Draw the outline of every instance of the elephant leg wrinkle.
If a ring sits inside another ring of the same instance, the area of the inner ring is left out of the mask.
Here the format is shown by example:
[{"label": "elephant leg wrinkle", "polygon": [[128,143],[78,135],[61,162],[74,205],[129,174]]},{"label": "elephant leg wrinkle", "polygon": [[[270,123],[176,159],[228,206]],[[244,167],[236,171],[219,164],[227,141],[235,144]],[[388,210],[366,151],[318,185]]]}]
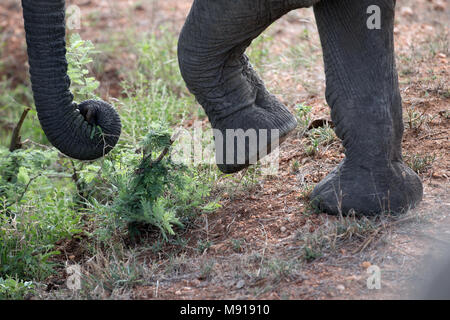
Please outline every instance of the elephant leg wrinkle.
[{"label": "elephant leg wrinkle", "polygon": [[[347,214],[352,211],[359,214],[370,215],[385,212],[399,213],[415,206],[422,198],[422,185],[418,176],[402,162],[401,142],[403,133],[402,108],[395,62],[393,36],[395,0],[328,0],[317,3],[314,9],[323,48],[327,87],[326,96],[336,128],[336,133],[343,141],[346,157],[342,163],[317,185],[311,196],[313,203],[321,210],[333,214]],[[381,12],[381,29],[369,29],[366,25],[368,17],[365,10],[372,5],[379,5]]]}]

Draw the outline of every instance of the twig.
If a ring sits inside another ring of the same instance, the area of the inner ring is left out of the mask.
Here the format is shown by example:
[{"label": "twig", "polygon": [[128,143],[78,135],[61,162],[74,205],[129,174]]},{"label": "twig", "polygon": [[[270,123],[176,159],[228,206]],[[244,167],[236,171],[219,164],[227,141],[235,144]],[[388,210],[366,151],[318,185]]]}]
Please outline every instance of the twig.
[{"label": "twig", "polygon": [[10,152],[17,150],[22,148],[22,145],[20,133],[21,128],[26,117],[31,108],[26,108],[23,112],[19,121],[15,127],[11,138],[10,149],[9,147]]},{"label": "twig", "polygon": [[52,149],[52,147],[38,143],[29,139],[25,139],[27,140],[24,140],[22,144],[31,144],[36,146],[47,150]]},{"label": "twig", "polygon": [[261,269],[263,268],[263,262],[265,257],[265,253],[268,245],[268,238],[267,233],[265,230],[264,224],[259,221],[258,222],[262,228],[262,232],[265,237],[265,241],[261,257],[260,266],[257,272],[257,277],[259,277],[261,273]]},{"label": "twig", "polygon": [[22,145],[29,144],[33,145],[40,148],[47,150],[56,150],[58,154],[59,157],[64,158],[70,159],[69,157],[62,153],[57,149],[51,146],[41,144],[36,142],[29,139],[27,139],[22,142]]},{"label": "twig", "polygon": [[[22,200],[29,188],[29,187],[34,180],[41,176],[41,174],[38,174],[37,176],[30,178],[28,182],[23,191],[19,197],[15,202],[16,203],[20,202]],[[10,208],[14,203],[9,203],[11,204],[6,204],[6,209]]]},{"label": "twig", "polygon": [[73,170],[72,179],[75,183],[79,194],[80,192],[81,194],[81,191],[79,185],[79,178],[78,173],[76,169],[75,164],[73,160],[71,160],[71,162]]},{"label": "twig", "polygon": [[167,154],[169,150],[171,145],[173,144],[173,140],[170,140],[170,142],[169,146],[166,146],[162,152],[156,160],[150,162],[150,167],[151,167],[156,164],[160,162]]},{"label": "twig", "polygon": [[88,195],[86,188],[84,184],[81,180],[74,162],[73,160],[70,160],[72,164],[73,172],[72,177],[71,175],[72,180],[75,184],[77,191],[80,204],[81,203],[83,208],[87,208],[86,202],[87,203],[86,199]]},{"label": "twig", "polygon": [[[151,161],[150,161],[149,165],[144,168],[139,168],[135,170],[136,175],[137,174],[141,174],[145,171],[144,170],[151,168],[155,165],[162,161],[162,159],[166,156],[175,140],[176,139],[170,139],[169,141],[169,145],[165,147],[159,156],[155,160]],[[145,165],[145,162],[151,158],[151,152],[143,159],[142,164],[143,165]]]},{"label": "twig", "polygon": [[442,132],[432,133],[428,134],[419,138],[419,140],[423,140],[427,138],[433,137],[441,134],[446,133],[446,131],[440,131]]}]

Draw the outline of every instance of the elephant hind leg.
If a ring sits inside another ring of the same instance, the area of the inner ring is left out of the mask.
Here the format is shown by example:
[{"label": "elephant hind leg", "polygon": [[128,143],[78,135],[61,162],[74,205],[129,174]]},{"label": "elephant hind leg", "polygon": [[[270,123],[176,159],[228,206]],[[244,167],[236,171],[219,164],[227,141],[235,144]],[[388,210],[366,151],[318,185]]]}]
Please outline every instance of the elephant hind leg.
[{"label": "elephant hind leg", "polygon": [[[297,126],[296,120],[279,100],[267,91],[262,81],[252,67],[244,52],[254,39],[260,35],[271,23],[292,9],[313,4],[318,0],[285,0],[281,1],[253,0],[232,1],[218,0],[195,0],[180,36],[178,48],[178,55],[181,72],[189,90],[193,93],[206,112],[213,128],[219,132],[224,139],[216,139],[216,159],[220,170],[229,173],[239,171],[268,153],[278,141],[273,141],[277,136],[282,139]],[[251,143],[245,136],[251,130],[256,130],[257,141]],[[262,146],[261,141],[267,141],[266,150],[252,150],[252,144]],[[243,129],[232,136],[227,136],[227,131]],[[245,148],[239,149],[235,142],[244,141]],[[231,158],[225,155],[232,153]],[[274,129],[278,133],[272,135]]]},{"label": "elephant hind leg", "polygon": [[[384,211],[401,212],[415,206],[422,199],[422,185],[418,176],[403,163],[401,156],[401,142],[403,131],[401,100],[395,63],[393,35],[395,0],[327,0],[317,4],[314,8],[323,49],[327,84],[326,96],[331,109],[331,115],[336,126],[336,134],[343,140],[346,158],[339,166],[317,185],[311,196],[314,204],[321,210],[333,214],[345,214],[352,210],[366,215],[377,214]],[[381,29],[368,29],[367,24],[367,9],[374,4],[380,7]]]}]

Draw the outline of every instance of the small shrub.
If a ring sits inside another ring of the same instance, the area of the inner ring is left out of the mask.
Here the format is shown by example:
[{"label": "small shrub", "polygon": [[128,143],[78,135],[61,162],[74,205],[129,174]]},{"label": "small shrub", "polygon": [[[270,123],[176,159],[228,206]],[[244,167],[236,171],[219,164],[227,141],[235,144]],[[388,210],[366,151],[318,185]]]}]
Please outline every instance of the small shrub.
[{"label": "small shrub", "polygon": [[81,232],[80,225],[81,216],[74,211],[71,194],[56,190],[52,183],[52,178],[64,178],[68,176],[55,171],[53,167],[57,157],[57,152],[46,152],[32,149],[10,152],[6,148],[0,147],[0,193],[0,276],[13,275],[21,279],[42,279],[52,273],[54,264],[48,259],[60,252],[54,250],[54,243],[63,238],[69,238]]},{"label": "small shrub", "polygon": [[436,158],[436,156],[427,154],[425,155],[418,154],[415,154],[411,155],[406,155],[405,157],[405,161],[410,168],[418,174],[423,173],[424,173],[429,170],[432,166],[432,165]]},{"label": "small shrub", "polygon": [[312,108],[313,107],[302,104],[300,104],[296,106],[296,116],[299,123],[299,128],[303,131],[302,135],[305,133],[311,121],[311,114]]},{"label": "small shrub", "polygon": [[3,278],[0,277],[0,300],[20,300],[25,298],[26,296],[34,293],[34,284],[29,281],[17,280],[13,278],[9,277]]}]

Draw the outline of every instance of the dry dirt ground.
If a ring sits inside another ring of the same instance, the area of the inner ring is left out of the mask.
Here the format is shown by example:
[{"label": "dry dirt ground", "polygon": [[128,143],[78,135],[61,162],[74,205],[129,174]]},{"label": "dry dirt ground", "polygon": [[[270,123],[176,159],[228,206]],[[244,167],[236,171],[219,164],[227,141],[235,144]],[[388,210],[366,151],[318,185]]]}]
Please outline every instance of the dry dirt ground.
[{"label": "dry dirt ground", "polygon": [[[117,297],[140,299],[367,299],[408,298],[420,296],[427,273],[426,263],[450,249],[450,202],[448,195],[450,171],[449,114],[449,60],[448,39],[449,6],[445,1],[431,0],[397,0],[396,44],[397,61],[404,104],[405,133],[403,143],[405,160],[419,171],[424,183],[424,199],[418,207],[400,218],[385,217],[375,220],[330,217],[324,214],[311,214],[307,199],[308,191],[342,160],[344,152],[338,140],[307,154],[305,147],[309,144],[308,136],[299,130],[282,145],[280,153],[280,174],[270,177],[255,176],[251,188],[242,187],[239,182],[245,173],[236,176],[236,182],[229,191],[223,193],[222,208],[213,214],[204,215],[184,235],[190,240],[185,250],[166,257],[155,257],[149,253],[145,263],[151,260],[156,267],[150,280]],[[273,39],[269,52],[280,57],[276,63],[264,66],[263,77],[268,87],[293,110],[300,103],[312,106],[312,119],[330,117],[324,96],[324,79],[320,48],[312,10],[297,10],[284,17],[267,31]],[[80,32],[83,38],[98,43],[108,41],[108,30],[120,31],[132,25],[138,29],[158,31],[158,25],[170,21],[176,31],[180,29],[192,1],[184,0],[149,1],[94,1],[78,0],[68,2],[78,4],[85,15],[95,16],[96,26],[83,26]],[[7,76],[18,82],[24,81],[26,72],[23,34],[20,23],[20,9],[10,9],[0,6],[0,26],[4,27],[7,44],[3,54],[10,58]],[[107,62],[104,75],[96,75],[102,83],[102,95],[118,96],[120,73],[114,66],[127,60],[117,57]],[[381,290],[367,288],[368,269],[373,264],[381,269]],[[305,58],[295,60],[295,51],[289,49],[302,41],[306,44],[302,51],[311,54]],[[207,244],[200,255],[197,249],[199,242]],[[134,19],[129,17],[130,10],[134,12]],[[286,66],[283,61],[295,64]]]}]

